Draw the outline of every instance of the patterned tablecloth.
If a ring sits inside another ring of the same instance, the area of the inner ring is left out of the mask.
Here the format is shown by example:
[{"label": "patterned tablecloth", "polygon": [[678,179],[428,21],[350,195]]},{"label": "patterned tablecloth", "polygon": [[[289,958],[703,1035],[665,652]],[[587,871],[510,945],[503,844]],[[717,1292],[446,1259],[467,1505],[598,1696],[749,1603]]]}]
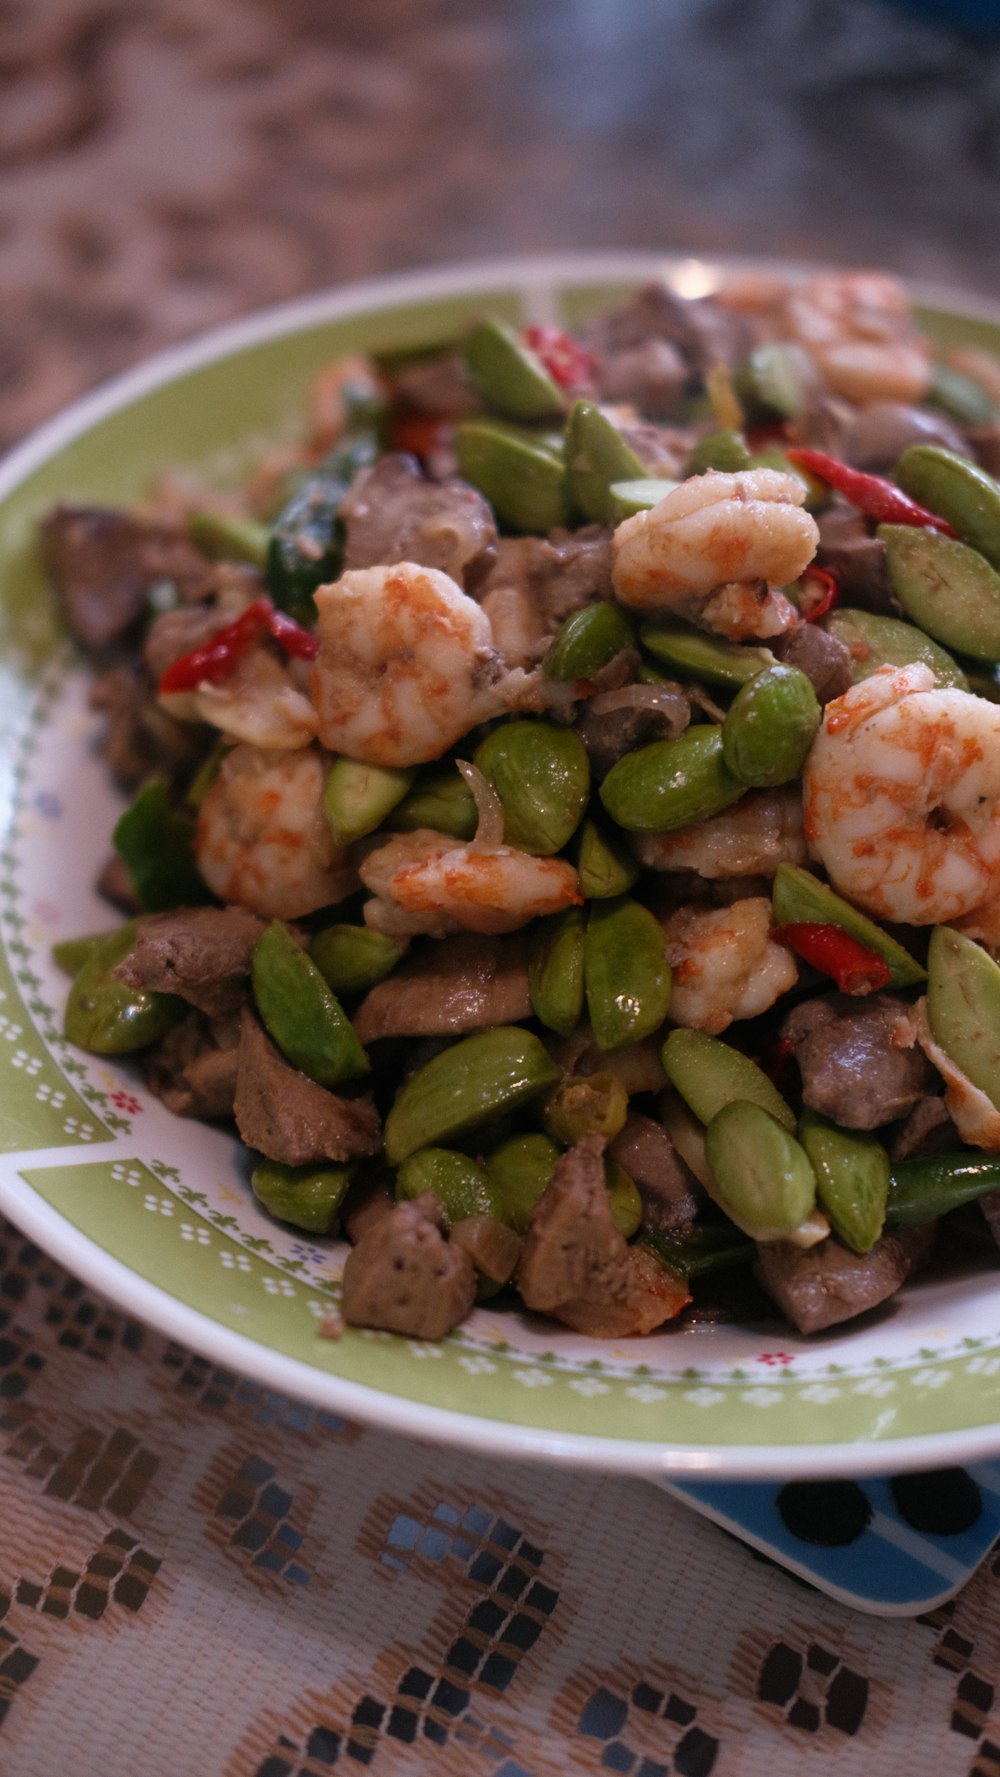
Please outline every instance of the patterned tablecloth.
[{"label": "patterned tablecloth", "polygon": [[[332,1770],[532,1777],[617,1771],[635,1777],[780,1777],[836,1763],[842,1777],[1000,1777],[1000,1561],[989,1560],[958,1601],[921,1620],[877,1622],[822,1599],[642,1483],[501,1463],[395,1441],[278,1397],[129,1321],[5,1227],[0,1247],[0,1773],[24,1777],[323,1777]],[[167,341],[277,297],[401,265],[569,245],[725,247],[867,261],[989,291],[1000,270],[998,57],[873,0],[631,0],[627,9],[568,0],[135,0],[11,0],[0,8],[0,436],[10,442],[76,393]]]}]

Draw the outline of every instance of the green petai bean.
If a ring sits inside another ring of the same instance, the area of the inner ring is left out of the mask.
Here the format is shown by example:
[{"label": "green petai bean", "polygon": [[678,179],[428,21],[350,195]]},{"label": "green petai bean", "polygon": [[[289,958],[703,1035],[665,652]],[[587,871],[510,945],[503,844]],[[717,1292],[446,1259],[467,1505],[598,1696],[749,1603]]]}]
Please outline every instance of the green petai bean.
[{"label": "green petai bean", "polygon": [[867,1132],[843,1129],[808,1107],[799,1121],[799,1139],[814,1169],[818,1200],[838,1238],[856,1253],[868,1252],[880,1236],[884,1223],[889,1189],[890,1171],[888,1153],[878,1140]]},{"label": "green petai bean", "polygon": [[926,979],[926,971],[899,943],[874,922],[804,868],[782,862],[776,871],[773,884],[773,907],[775,924],[812,923],[838,926],[850,936],[884,960],[890,968],[889,987],[898,988],[916,985]]},{"label": "green petai bean", "polygon": [[474,763],[496,790],[504,810],[504,843],[537,856],[555,855],[569,842],[587,805],[590,783],[589,759],[583,742],[575,731],[546,721],[527,719],[506,723],[493,730],[475,751]]},{"label": "green petai bean", "polygon": [[654,742],[625,755],[614,764],[599,788],[600,800],[615,823],[626,831],[657,832],[687,826],[721,812],[744,795],[745,786],[732,774],[724,759],[721,729],[713,724],[692,725],[678,739]]},{"label": "green petai bean", "polygon": [[709,1124],[720,1110],[733,1101],[749,1101],[766,1111],[790,1133],[795,1129],[795,1116],[763,1070],[748,1057],[720,1039],[692,1029],[678,1028],[669,1033],[662,1050],[663,1066],[671,1082],[702,1124]]},{"label": "green petai bean", "polygon": [[189,536],[198,549],[210,557],[247,563],[261,568],[265,567],[270,533],[266,526],[251,518],[206,509],[189,514],[187,527]]},{"label": "green petai bean", "polygon": [[624,611],[611,600],[605,599],[594,602],[571,614],[560,627],[543,660],[542,669],[547,677],[560,681],[586,680],[592,678],[624,649],[635,645],[635,630]]},{"label": "green petai bean", "polygon": [[515,1109],[542,1093],[559,1078],[559,1070],[536,1035],[516,1026],[499,1026],[460,1040],[417,1070],[403,1085],[387,1117],[384,1130],[384,1150],[390,1164],[397,1165],[420,1148],[439,1145]]},{"label": "green petai bean", "polygon": [[437,1196],[443,1207],[447,1226],[466,1217],[485,1215],[498,1219],[497,1194],[483,1165],[464,1153],[440,1147],[425,1147],[407,1157],[399,1166],[396,1176],[396,1195],[398,1200],[414,1200],[429,1191]]},{"label": "green petai bean", "polygon": [[478,823],[478,814],[475,799],[465,779],[455,766],[446,766],[419,773],[413,788],[394,810],[388,824],[396,831],[414,831],[427,828],[464,841],[474,838]]},{"label": "green petai bean", "polygon": [[272,1216],[307,1232],[325,1235],[332,1232],[355,1168],[354,1164],[292,1167],[265,1158],[251,1172],[251,1184],[254,1194]]},{"label": "green petai bean", "polygon": [[605,1158],[605,1170],[612,1220],[617,1230],[626,1240],[630,1240],[639,1230],[643,1216],[643,1205],[642,1198],[634,1181],[616,1161]]},{"label": "green petai bean", "polygon": [[995,419],[997,410],[993,401],[982,386],[967,375],[940,361],[936,361],[932,368],[932,378],[926,399],[929,403],[964,425],[974,426],[988,424]]},{"label": "green petai bean", "polygon": [[340,846],[348,846],[377,829],[408,793],[416,777],[416,769],[384,766],[346,757],[334,759],[327,773],[323,796],[324,812],[334,841]]},{"label": "green petai bean", "polygon": [[939,926],[933,930],[928,955],[927,1017],[934,1040],[970,1082],[1000,1110],[1000,967],[982,946],[951,927]]},{"label": "green petai bean", "polygon": [[576,859],[581,894],[588,900],[605,900],[627,893],[638,879],[639,867],[635,858],[614,834],[590,818],[586,818],[579,829]]},{"label": "green petai bean", "polygon": [[309,943],[309,955],[335,995],[347,995],[366,992],[387,976],[406,952],[409,941],[394,938],[368,927],[341,923],[325,927],[315,934]]},{"label": "green petai bean", "polygon": [[521,340],[516,330],[500,319],[488,318],[473,327],[465,341],[463,357],[467,378],[490,410],[514,421],[535,422],[561,415],[565,410],[566,402],[563,392],[546,370],[539,356]]},{"label": "green petai bean", "polygon": [[659,1029],[667,1014],[671,989],[671,971],[665,955],[664,929],[654,915],[638,902],[625,897],[594,904],[588,916],[584,956],[584,975],[588,1014],[596,1042],[603,1051],[612,1051],[637,1042]]},{"label": "green petai bean", "polygon": [[254,997],[263,1022],[271,1037],[292,1065],[324,1087],[332,1087],[345,1080],[356,1078],[370,1071],[370,1062],[341,1006],[320,971],[281,921],[273,920],[258,940],[251,958],[251,978]]},{"label": "green petai bean", "polygon": [[805,399],[804,374],[808,372],[809,360],[799,347],[779,341],[767,341],[753,348],[737,372],[734,381],[736,393],[753,422],[780,419],[793,419],[801,412]]},{"label": "green petai bean", "polygon": [[968,458],[939,445],[917,444],[904,451],[891,475],[903,490],[953,527],[962,542],[979,552],[994,567],[1000,568],[1000,486],[994,478]]},{"label": "green petai bean", "polygon": [[722,749],[725,763],[736,778],[750,787],[774,787],[788,782],[800,774],[818,729],[822,712],[810,679],[796,667],[778,664],[764,669],[739,690],[722,723]]},{"label": "green petai bean", "polygon": [[530,935],[528,969],[529,989],[534,1015],[548,1028],[563,1036],[568,1036],[581,1018],[584,1000],[584,960],[586,917],[583,908],[571,907],[563,913],[536,920]]},{"label": "green petai bean", "polygon": [[808,1154],[791,1133],[757,1103],[737,1100],[722,1107],[709,1122],[706,1132],[706,1153],[716,1185],[716,1199],[736,1226],[752,1238],[761,1241],[780,1239],[793,1233],[815,1208],[816,1180]]},{"label": "green petai bean", "polygon": [[597,1132],[610,1142],[623,1128],[627,1119],[629,1107],[628,1093],[620,1080],[612,1074],[598,1072],[590,1075],[569,1077],[556,1084],[547,1095],[542,1105],[542,1119],[545,1130],[553,1139],[568,1146],[575,1144],[586,1133]]},{"label": "green petai bean", "polygon": [[857,609],[841,607],[823,619],[823,628],[847,646],[851,656],[851,670],[854,683],[863,681],[885,666],[900,667],[916,663],[926,664],[931,670],[938,685],[966,690],[969,686],[966,675],[948,653],[914,624]]},{"label": "green petai bean", "polygon": [[161,1039],[189,1010],[183,1001],[175,996],[132,988],[116,978],[113,971],[125,959],[134,944],[136,924],[131,922],[95,941],[74,978],[67,1000],[64,1018],[65,1039],[90,1052],[105,1055],[124,1054],[147,1046]]},{"label": "green petai bean", "polygon": [[565,440],[565,455],[572,497],[586,519],[605,525],[615,522],[614,502],[611,491],[613,483],[632,482],[647,477],[647,468],[643,461],[628,444],[612,420],[593,401],[579,400],[574,404],[567,421]]},{"label": "green petai bean", "polygon": [[1000,576],[983,555],[973,548],[933,530],[901,525],[881,524],[876,533],[884,544],[892,588],[908,615],[935,640],[979,660],[1000,661]]},{"label": "green petai bean", "polygon": [[675,672],[702,682],[735,689],[751,679],[765,667],[775,663],[775,657],[769,649],[727,642],[707,635],[678,620],[654,617],[640,627],[640,640],[644,649]]},{"label": "green petai bean", "polygon": [[473,419],[461,422],[455,432],[455,450],[460,474],[483,494],[504,524],[517,531],[543,535],[559,526],[570,526],[574,512],[564,461],[544,441],[527,429],[499,419]]},{"label": "green petai bean", "polygon": [[546,1135],[538,1131],[509,1137],[484,1156],[484,1163],[496,1207],[496,1217],[521,1235],[526,1231],[532,1216],[551,1178],[560,1157],[560,1147]]},{"label": "green petai bean", "polygon": [[742,472],[751,466],[751,455],[743,434],[735,430],[728,429],[715,432],[700,440],[693,448],[688,459],[687,475],[697,475],[712,470],[730,473]]},{"label": "green petai bean", "polygon": [[616,525],[640,512],[650,510],[679,485],[678,481],[652,477],[616,481],[610,487],[610,523]]}]

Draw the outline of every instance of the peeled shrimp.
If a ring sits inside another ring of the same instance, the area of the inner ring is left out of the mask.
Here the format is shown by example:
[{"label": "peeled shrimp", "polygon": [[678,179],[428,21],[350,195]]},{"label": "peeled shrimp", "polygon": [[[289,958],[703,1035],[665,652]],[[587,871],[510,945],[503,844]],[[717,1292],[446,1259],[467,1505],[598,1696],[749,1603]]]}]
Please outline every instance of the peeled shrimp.
[{"label": "peeled shrimp", "polygon": [[294,684],[294,668],[277,660],[265,646],[255,646],[239,659],[233,671],[219,685],[205,681],[194,690],[160,695],[159,703],[179,720],[208,723],[229,738],[269,749],[300,748],[315,738],[316,716],[310,699]]},{"label": "peeled shrimp", "polygon": [[622,605],[641,611],[681,610],[734,639],[780,633],[797,619],[792,605],[773,589],[795,580],[814,557],[819,535],[814,519],[802,509],[806,491],[798,478],[770,469],[754,469],[731,474],[712,471],[685,480],[648,511],[640,512],[617,527],[613,540],[613,586]]},{"label": "peeled shrimp", "polygon": [[836,889],[876,916],[909,924],[943,924],[969,914],[1000,893],[1000,707],[962,690],[936,688],[930,668],[918,663],[898,670],[885,668],[829,704],[804,771],[806,837],[812,852],[824,865]]},{"label": "peeled shrimp", "polygon": [[510,708],[527,682],[522,671],[507,672],[494,646],[489,618],[446,573],[405,562],[346,572],[340,580],[316,591],[320,648],[312,677],[320,741],[332,750],[363,761],[390,766],[406,766],[435,760],[475,725]]},{"label": "peeled shrimp", "polygon": [[709,911],[682,907],[665,922],[666,954],[674,973],[668,1016],[673,1023],[719,1035],[733,1020],[753,1018],[771,1006],[798,978],[797,965],[789,950],[771,938],[772,907],[768,898],[755,896],[733,902],[729,907]]},{"label": "peeled shrimp", "polygon": [[323,810],[325,763],[315,747],[281,752],[240,743],[227,755],[199,810],[195,846],[196,863],[209,886],[223,901],[240,904],[267,918],[294,919],[341,900],[357,887],[357,874],[346,852],[334,844]]},{"label": "peeled shrimp", "polygon": [[440,832],[425,829],[393,838],[372,851],[360,868],[361,879],[377,897],[366,904],[363,917],[373,928],[395,936],[425,933],[439,938],[458,929],[496,935],[517,929],[536,917],[558,912],[581,900],[576,870],[561,858],[536,857],[504,845],[480,850],[475,842],[460,845]]},{"label": "peeled shrimp", "polygon": [[931,374],[930,346],[915,329],[907,295],[897,280],[879,273],[822,274],[791,289],[785,317],[791,336],[809,351],[831,391],[855,403],[879,400],[916,403],[926,394]]}]

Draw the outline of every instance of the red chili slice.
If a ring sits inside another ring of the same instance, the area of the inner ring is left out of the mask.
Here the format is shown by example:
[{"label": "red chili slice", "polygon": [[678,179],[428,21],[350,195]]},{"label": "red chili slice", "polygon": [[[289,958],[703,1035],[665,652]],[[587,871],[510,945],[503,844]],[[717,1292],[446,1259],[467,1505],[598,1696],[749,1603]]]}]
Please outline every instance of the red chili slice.
[{"label": "red chili slice", "polygon": [[864,515],[880,522],[935,528],[953,538],[956,534],[950,524],[912,499],[892,483],[881,477],[859,471],[823,452],[807,448],[792,447],[785,452],[791,463],[822,480],[839,492]]},{"label": "red chili slice", "polygon": [[883,958],[863,945],[835,924],[816,922],[791,922],[774,927],[773,936],[822,973],[832,976],[840,990],[848,994],[861,995],[880,990],[890,984],[891,970]]},{"label": "red chili slice", "polygon": [[827,570],[810,565],[802,575],[804,592],[808,582],[813,581],[819,583],[820,591],[815,601],[808,604],[800,601],[801,614],[807,622],[815,622],[823,617],[840,602],[841,593],[839,585],[834,575]]},{"label": "red chili slice", "polygon": [[413,455],[422,461],[448,444],[454,429],[453,421],[438,414],[411,413],[394,416],[391,422],[389,443],[392,450]]},{"label": "red chili slice", "polygon": [[292,657],[307,660],[315,659],[319,650],[319,641],[316,635],[303,627],[286,614],[272,608],[268,623],[270,634],[285,653]]},{"label": "red chili slice", "polygon": [[594,357],[562,330],[554,326],[530,326],[522,330],[521,339],[538,356],[547,372],[561,387],[571,389],[587,385],[591,382],[595,368]]},{"label": "red chili slice", "polygon": [[207,643],[178,658],[166,670],[158,684],[161,694],[192,690],[202,683],[216,684],[224,681],[234,670],[239,660],[268,627],[273,612],[269,598],[261,597],[252,602],[236,619],[216,632]]}]

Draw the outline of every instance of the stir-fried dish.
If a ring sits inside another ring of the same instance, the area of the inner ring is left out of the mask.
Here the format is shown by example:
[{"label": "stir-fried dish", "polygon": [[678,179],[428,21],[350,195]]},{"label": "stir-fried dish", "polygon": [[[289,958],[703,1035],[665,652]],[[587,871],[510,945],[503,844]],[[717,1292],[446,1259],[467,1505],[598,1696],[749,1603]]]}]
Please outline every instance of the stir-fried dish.
[{"label": "stir-fried dish", "polygon": [[482,316],[462,338],[428,350],[334,363],[317,381],[302,444],[261,461],[244,487],[223,494],[171,479],[131,511],[59,506],[43,524],[51,580],[72,632],[94,660],[107,766],[134,798],[116,826],[101,891],[128,916],[115,930],[63,944],[69,1040],[99,1054],[135,1053],[149,1087],[178,1116],[233,1120],[250,1153],[248,1186],[273,1216],[316,1235],[344,1235],[343,1321],[436,1339],[488,1298],[515,1303],[600,1339],[648,1333],[681,1316],[710,1279],[751,1276],[805,1334],[875,1309],[930,1260],[942,1224],[1000,1235],[1000,362],[973,348],[937,358],[894,280],[868,273],[787,283],[755,275],[694,301],[653,284],[571,336]]}]

